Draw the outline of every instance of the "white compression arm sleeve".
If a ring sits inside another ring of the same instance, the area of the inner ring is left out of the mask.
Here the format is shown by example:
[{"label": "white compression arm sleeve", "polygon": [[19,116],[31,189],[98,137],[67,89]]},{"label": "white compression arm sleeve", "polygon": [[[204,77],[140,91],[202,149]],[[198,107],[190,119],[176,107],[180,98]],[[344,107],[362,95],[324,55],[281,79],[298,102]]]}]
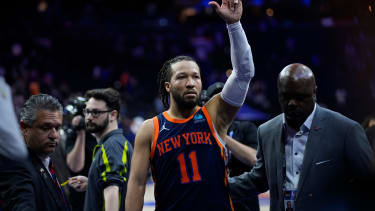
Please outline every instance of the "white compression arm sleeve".
[{"label": "white compression arm sleeve", "polygon": [[233,24],[227,25],[230,40],[231,50],[231,58],[233,69],[232,73],[227,80],[221,93],[221,96],[223,100],[233,106],[238,107],[242,106],[242,105],[245,100],[249,85],[249,84],[255,73],[253,59],[251,49],[249,45],[244,31],[240,22],[238,22]]}]

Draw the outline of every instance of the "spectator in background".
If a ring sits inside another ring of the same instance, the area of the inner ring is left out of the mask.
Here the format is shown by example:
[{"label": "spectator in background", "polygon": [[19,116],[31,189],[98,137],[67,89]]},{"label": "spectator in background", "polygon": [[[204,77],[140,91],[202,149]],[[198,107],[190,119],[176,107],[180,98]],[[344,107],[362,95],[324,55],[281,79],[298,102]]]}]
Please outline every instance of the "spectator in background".
[{"label": "spectator in background", "polygon": [[370,115],[366,117],[362,124],[362,126],[365,130],[367,129],[375,126],[375,117],[374,115]]},{"label": "spectator in background", "polygon": [[[254,165],[256,161],[257,137],[257,129],[256,125],[249,121],[243,121],[235,120],[231,125],[228,130],[226,140],[227,146],[230,151],[233,147],[234,150],[238,149],[245,150],[242,152],[233,152],[233,156],[229,156],[230,158],[228,164],[229,176],[232,177],[237,176],[243,173],[251,170]],[[232,197],[233,202],[234,210],[239,211],[243,210],[252,211],[260,211],[258,196],[255,192],[254,194],[249,196],[247,195],[243,197],[239,198]],[[207,88],[206,97],[205,101],[207,101],[217,94],[221,92],[222,88],[224,87],[224,83],[216,82]],[[238,147],[234,147],[232,146],[238,144],[242,144],[246,146]]]},{"label": "spectator in background", "polygon": [[362,125],[365,130],[365,132],[366,134],[375,156],[375,117],[374,115],[370,115],[366,117],[366,118],[362,124]]},{"label": "spectator in background", "polygon": [[134,148],[134,140],[137,132],[140,128],[143,122],[144,122],[144,118],[140,116],[135,116],[131,121],[130,125],[127,130],[124,131],[124,135]]},{"label": "spectator in background", "polygon": [[94,149],[92,163],[89,171],[88,178],[84,176],[78,176],[70,178],[69,183],[72,187],[78,191],[86,191],[84,209],[86,211],[98,211],[103,209],[107,210],[125,210],[124,204],[130,167],[131,157],[133,152],[133,148],[123,135],[123,131],[118,128],[118,120],[120,112],[120,94],[115,90],[111,88],[105,89],[96,89],[87,91],[85,96],[88,100],[84,111],[86,127],[86,131],[94,134],[98,144]]}]

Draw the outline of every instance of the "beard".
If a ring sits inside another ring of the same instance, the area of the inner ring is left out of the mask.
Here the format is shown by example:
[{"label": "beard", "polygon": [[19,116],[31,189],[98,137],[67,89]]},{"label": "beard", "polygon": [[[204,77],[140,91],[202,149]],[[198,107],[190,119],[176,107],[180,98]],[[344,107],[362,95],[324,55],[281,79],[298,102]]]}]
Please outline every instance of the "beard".
[{"label": "beard", "polygon": [[172,88],[171,89],[171,93],[173,98],[176,103],[177,107],[182,110],[192,109],[196,107],[198,104],[200,98],[200,94],[198,92],[197,97],[194,101],[193,99],[189,100],[184,99],[183,94],[182,96]]},{"label": "beard", "polygon": [[90,133],[99,133],[105,130],[107,127],[109,123],[109,117],[108,114],[106,118],[101,124],[97,124],[92,122],[86,122],[86,131]]}]

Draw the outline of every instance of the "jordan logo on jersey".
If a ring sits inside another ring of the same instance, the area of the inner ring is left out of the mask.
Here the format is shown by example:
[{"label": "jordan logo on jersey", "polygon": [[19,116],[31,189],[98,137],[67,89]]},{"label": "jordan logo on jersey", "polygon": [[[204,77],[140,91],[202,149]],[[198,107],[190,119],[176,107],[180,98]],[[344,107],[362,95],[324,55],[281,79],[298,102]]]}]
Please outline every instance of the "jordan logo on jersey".
[{"label": "jordan logo on jersey", "polygon": [[170,129],[165,127],[165,121],[164,123],[159,131],[160,134],[163,130],[169,131]]}]

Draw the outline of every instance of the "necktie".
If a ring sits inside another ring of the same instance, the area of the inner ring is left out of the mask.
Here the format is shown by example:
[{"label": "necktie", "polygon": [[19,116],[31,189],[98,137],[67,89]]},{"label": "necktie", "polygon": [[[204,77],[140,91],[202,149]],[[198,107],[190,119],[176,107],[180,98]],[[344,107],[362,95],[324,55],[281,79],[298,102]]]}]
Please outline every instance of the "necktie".
[{"label": "necktie", "polygon": [[51,160],[49,166],[49,171],[56,186],[59,193],[59,195],[63,201],[67,210],[70,210],[64,193],[57,179],[56,174],[53,163],[52,162]]}]

